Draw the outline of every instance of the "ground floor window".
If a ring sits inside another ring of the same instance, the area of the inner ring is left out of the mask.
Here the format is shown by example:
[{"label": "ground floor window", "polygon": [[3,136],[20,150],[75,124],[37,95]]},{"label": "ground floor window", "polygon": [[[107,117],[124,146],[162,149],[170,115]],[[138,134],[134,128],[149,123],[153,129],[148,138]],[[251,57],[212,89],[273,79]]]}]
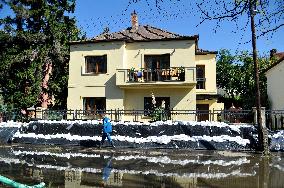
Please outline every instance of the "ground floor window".
[{"label": "ground floor window", "polygon": [[107,109],[106,108],[106,98],[104,97],[84,97],[83,100],[83,110],[85,110],[91,112],[95,112],[103,110]]},{"label": "ground floor window", "polygon": [[156,106],[157,107],[161,107],[165,108],[165,111],[167,111],[167,114],[170,110],[170,97],[155,97],[155,98],[156,103],[154,107],[154,104],[152,102],[152,97],[144,97],[144,115],[146,116],[150,116],[153,112]]}]

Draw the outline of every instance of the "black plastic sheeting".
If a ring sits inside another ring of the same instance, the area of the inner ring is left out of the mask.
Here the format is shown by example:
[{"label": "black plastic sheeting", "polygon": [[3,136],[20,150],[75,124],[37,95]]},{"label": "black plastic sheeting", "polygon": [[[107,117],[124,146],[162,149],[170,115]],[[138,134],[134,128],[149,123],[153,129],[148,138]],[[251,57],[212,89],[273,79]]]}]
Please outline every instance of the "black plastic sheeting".
[{"label": "black plastic sheeting", "polygon": [[[239,136],[245,139],[250,140],[250,144],[244,146],[232,141],[217,142],[201,140],[197,141],[171,141],[166,144],[162,144],[153,142],[139,143],[135,143],[131,142],[114,140],[115,145],[119,147],[149,148],[178,148],[220,150],[253,150],[256,148],[257,140],[257,131],[255,127],[251,126],[247,126],[241,127],[239,132],[235,131],[235,129],[231,129],[230,126],[221,127],[215,126],[205,126],[201,124],[193,125],[184,124],[180,122],[176,124],[163,124],[155,126],[145,125],[140,125],[132,124],[134,125],[117,124],[113,126],[113,135],[127,136],[133,138],[168,135],[169,136],[180,135],[182,134],[190,136],[202,136],[206,135],[211,137],[215,136],[226,135],[233,137]],[[47,135],[66,134],[84,136],[101,136],[102,125],[98,124],[92,124],[88,122],[84,123],[71,122],[73,124],[60,122],[47,123],[41,122],[30,122],[27,127],[23,127],[19,132],[26,133],[31,133]],[[99,146],[99,141],[89,140],[68,140],[64,138],[48,139],[41,138],[37,139],[31,137],[27,138],[14,137],[13,142],[37,144],[67,145],[80,145],[88,147]],[[107,140],[104,145],[108,146]]]},{"label": "black plastic sheeting", "polygon": [[10,143],[16,131],[17,133],[18,129],[17,127],[0,127],[0,143]]}]

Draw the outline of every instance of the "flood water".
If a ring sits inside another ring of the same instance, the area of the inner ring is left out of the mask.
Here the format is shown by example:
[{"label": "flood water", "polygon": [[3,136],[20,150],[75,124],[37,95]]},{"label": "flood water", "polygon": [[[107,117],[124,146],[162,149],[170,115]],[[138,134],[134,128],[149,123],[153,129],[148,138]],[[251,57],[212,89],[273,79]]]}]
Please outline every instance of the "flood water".
[{"label": "flood water", "polygon": [[[94,148],[47,146],[17,145],[5,145],[0,147],[0,175],[7,177],[21,183],[29,185],[34,185],[44,181],[47,187],[65,187],[69,188],[85,187],[123,187],[164,188],[168,187],[183,188],[231,187],[252,188],[273,187],[277,188],[284,187],[284,153],[274,153],[270,159],[265,159],[259,154],[244,152],[212,151],[168,150],[157,149],[145,150],[138,150],[131,148],[106,148],[98,149]],[[0,183],[0,187],[9,187],[4,185]]]}]

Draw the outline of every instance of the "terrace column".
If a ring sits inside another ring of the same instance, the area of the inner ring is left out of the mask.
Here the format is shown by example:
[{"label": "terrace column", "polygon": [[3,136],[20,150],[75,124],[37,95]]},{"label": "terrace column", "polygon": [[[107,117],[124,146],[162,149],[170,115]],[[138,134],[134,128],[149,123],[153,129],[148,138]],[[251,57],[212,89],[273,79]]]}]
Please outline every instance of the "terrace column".
[{"label": "terrace column", "polygon": [[[265,111],[265,107],[261,107],[261,114],[262,122],[261,123],[262,127],[266,128],[266,120]],[[256,107],[251,108],[253,109],[254,121],[254,122],[252,123],[257,124],[257,112]]]}]

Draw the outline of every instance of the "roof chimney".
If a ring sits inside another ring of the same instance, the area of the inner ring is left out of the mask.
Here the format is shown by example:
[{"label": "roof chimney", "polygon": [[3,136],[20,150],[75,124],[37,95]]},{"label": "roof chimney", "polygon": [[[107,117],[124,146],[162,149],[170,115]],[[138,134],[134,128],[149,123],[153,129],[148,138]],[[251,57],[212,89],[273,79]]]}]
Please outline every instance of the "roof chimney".
[{"label": "roof chimney", "polygon": [[132,29],[130,30],[137,31],[138,29],[138,17],[135,11],[135,9],[133,13],[131,13],[131,17]]}]

